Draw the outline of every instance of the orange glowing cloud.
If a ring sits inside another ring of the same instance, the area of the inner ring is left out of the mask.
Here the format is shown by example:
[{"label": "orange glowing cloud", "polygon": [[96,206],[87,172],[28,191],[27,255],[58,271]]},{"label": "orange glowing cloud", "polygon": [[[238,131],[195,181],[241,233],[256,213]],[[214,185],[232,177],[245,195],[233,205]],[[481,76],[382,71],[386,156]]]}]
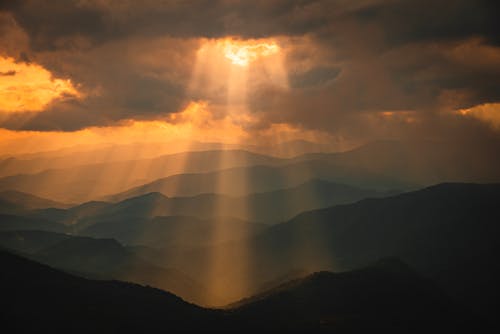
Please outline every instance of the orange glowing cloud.
[{"label": "orange glowing cloud", "polygon": [[77,90],[69,79],[62,79],[54,78],[50,72],[41,66],[33,63],[17,63],[14,59],[9,57],[5,58],[0,56],[0,111],[5,112],[43,111],[47,105],[56,99],[62,98],[66,96],[80,97],[81,95]]},{"label": "orange glowing cloud", "polygon": [[52,131],[16,131],[4,129],[0,129],[0,155],[12,155],[59,149],[65,147],[80,145],[98,145],[144,143],[193,142],[217,142],[228,144],[271,145],[290,140],[300,139],[314,141],[328,142],[330,138],[322,132],[301,129],[285,123],[275,124],[263,129],[254,129],[259,121],[256,117],[243,113],[233,113],[215,117],[216,112],[205,102],[192,102],[184,110],[170,115],[164,119],[147,121],[127,120],[115,126],[97,127],[91,127],[72,132]]},{"label": "orange glowing cloud", "polygon": [[487,123],[495,129],[500,130],[500,103],[487,103],[485,104],[478,105],[471,108],[458,110],[458,114],[467,117],[473,117]]}]

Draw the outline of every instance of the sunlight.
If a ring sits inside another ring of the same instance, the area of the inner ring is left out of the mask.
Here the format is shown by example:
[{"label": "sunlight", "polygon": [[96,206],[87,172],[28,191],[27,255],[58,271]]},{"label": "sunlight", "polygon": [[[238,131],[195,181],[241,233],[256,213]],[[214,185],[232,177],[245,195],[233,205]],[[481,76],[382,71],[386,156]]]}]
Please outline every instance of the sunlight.
[{"label": "sunlight", "polygon": [[[197,59],[190,86],[190,93],[195,96],[199,96],[210,102],[207,110],[213,113],[212,117],[221,120],[226,120],[244,130],[244,135],[233,137],[237,144],[248,142],[246,128],[250,127],[258,121],[249,108],[248,97],[250,90],[254,89],[259,85],[270,85],[280,89],[288,89],[288,82],[284,66],[283,55],[279,55],[279,48],[276,42],[272,40],[238,40],[231,38],[216,40],[204,40],[197,54]],[[206,302],[211,305],[221,305],[248,295],[252,292],[250,278],[253,259],[246,243],[243,238],[237,243],[233,243],[231,254],[227,254],[218,247],[213,247],[201,271],[207,283],[210,298]],[[212,228],[211,233],[207,235],[207,241],[213,242],[227,238],[230,233],[224,217],[231,216],[231,208],[226,207],[224,202],[215,201],[214,206],[218,216]],[[250,188],[248,184],[250,180],[248,175],[239,175],[238,177],[222,176],[215,179],[215,193],[223,194],[230,190],[238,190],[246,193]],[[230,157],[223,151],[219,158],[219,168],[223,169]]]},{"label": "sunlight", "polygon": [[227,39],[221,42],[224,46],[224,54],[227,59],[231,60],[232,65],[247,66],[252,62],[260,58],[275,54],[279,52],[279,46],[273,41],[268,42],[265,40],[256,40],[242,41],[230,39]]}]

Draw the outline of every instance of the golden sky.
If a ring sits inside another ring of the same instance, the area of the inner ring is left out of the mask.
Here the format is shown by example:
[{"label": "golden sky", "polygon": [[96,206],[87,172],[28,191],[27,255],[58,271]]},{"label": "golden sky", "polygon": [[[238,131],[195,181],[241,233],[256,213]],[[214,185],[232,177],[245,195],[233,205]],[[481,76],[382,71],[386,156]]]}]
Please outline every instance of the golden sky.
[{"label": "golden sky", "polygon": [[70,97],[80,97],[79,93],[72,83],[70,79],[66,79],[54,78],[48,70],[37,64],[33,63],[16,62],[13,57],[0,57],[0,110],[4,112],[18,112],[29,111],[42,112],[53,100],[62,98],[66,96]]},{"label": "golden sky", "polygon": [[[82,143],[189,140],[234,143],[273,143],[299,139],[329,143],[335,148],[376,140],[393,139],[439,139],[451,141],[458,137],[499,139],[500,44],[492,24],[496,19],[488,7],[464,3],[423,5],[420,1],[398,2],[380,0],[351,3],[326,1],[264,1],[249,9],[243,1],[214,1],[208,9],[201,4],[161,3],[153,0],[142,4],[127,1],[118,7],[107,1],[25,2],[0,8],[0,154],[70,146]],[[401,17],[414,17],[410,23]]]}]

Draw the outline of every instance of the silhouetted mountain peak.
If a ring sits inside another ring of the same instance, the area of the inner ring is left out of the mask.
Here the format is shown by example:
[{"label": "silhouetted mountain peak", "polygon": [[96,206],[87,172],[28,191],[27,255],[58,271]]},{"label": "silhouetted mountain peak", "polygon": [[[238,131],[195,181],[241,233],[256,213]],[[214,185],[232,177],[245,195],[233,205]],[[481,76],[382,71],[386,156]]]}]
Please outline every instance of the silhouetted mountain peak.
[{"label": "silhouetted mountain peak", "polygon": [[66,207],[69,205],[47,199],[24,192],[19,191],[15,190],[6,190],[0,192],[0,200],[11,203],[25,209],[30,209],[53,208],[61,208]]},{"label": "silhouetted mountain peak", "polygon": [[72,210],[85,210],[91,208],[104,207],[111,204],[109,203],[111,202],[99,201],[89,201],[70,208]]},{"label": "silhouetted mountain peak", "polygon": [[167,196],[159,192],[150,192],[143,195],[141,195],[129,198],[117,203],[118,204],[123,204],[135,202],[156,202],[166,200],[169,198]]}]

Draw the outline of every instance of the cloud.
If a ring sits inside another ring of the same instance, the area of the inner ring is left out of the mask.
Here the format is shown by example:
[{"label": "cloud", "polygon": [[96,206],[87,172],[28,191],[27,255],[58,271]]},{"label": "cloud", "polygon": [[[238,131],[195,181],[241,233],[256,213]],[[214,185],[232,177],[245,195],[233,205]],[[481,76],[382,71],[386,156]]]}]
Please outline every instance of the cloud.
[{"label": "cloud", "polygon": [[25,113],[0,119],[1,126],[16,129],[73,131],[91,126],[109,126],[128,119],[143,120],[161,119],[182,110],[193,101],[206,101],[217,118],[229,98],[229,71],[200,70],[199,51],[202,46],[228,36],[243,40],[273,38],[278,42],[284,69],[272,73],[258,62],[249,66],[245,98],[254,128],[270,128],[277,124],[328,132],[332,135],[367,140],[391,137],[456,137],[461,132],[495,139],[499,131],[474,117],[463,117],[455,111],[500,102],[500,36],[497,1],[420,1],[368,0],[352,2],[343,0],[249,1],[226,0],[174,1],[55,0],[48,2],[25,0],[5,3],[0,18],[0,33],[8,38],[0,38],[0,52],[19,60],[29,61],[44,67],[56,77],[71,79],[85,95],[86,99],[54,101],[44,111],[35,114]]},{"label": "cloud", "polygon": [[79,97],[80,95],[76,88],[72,84],[70,80],[52,78],[51,74],[47,70],[40,66],[32,64],[18,63],[12,58],[4,58],[0,56],[0,111],[10,113],[14,113],[26,111],[38,112],[43,111],[48,104],[57,99],[62,99],[66,97]]}]

